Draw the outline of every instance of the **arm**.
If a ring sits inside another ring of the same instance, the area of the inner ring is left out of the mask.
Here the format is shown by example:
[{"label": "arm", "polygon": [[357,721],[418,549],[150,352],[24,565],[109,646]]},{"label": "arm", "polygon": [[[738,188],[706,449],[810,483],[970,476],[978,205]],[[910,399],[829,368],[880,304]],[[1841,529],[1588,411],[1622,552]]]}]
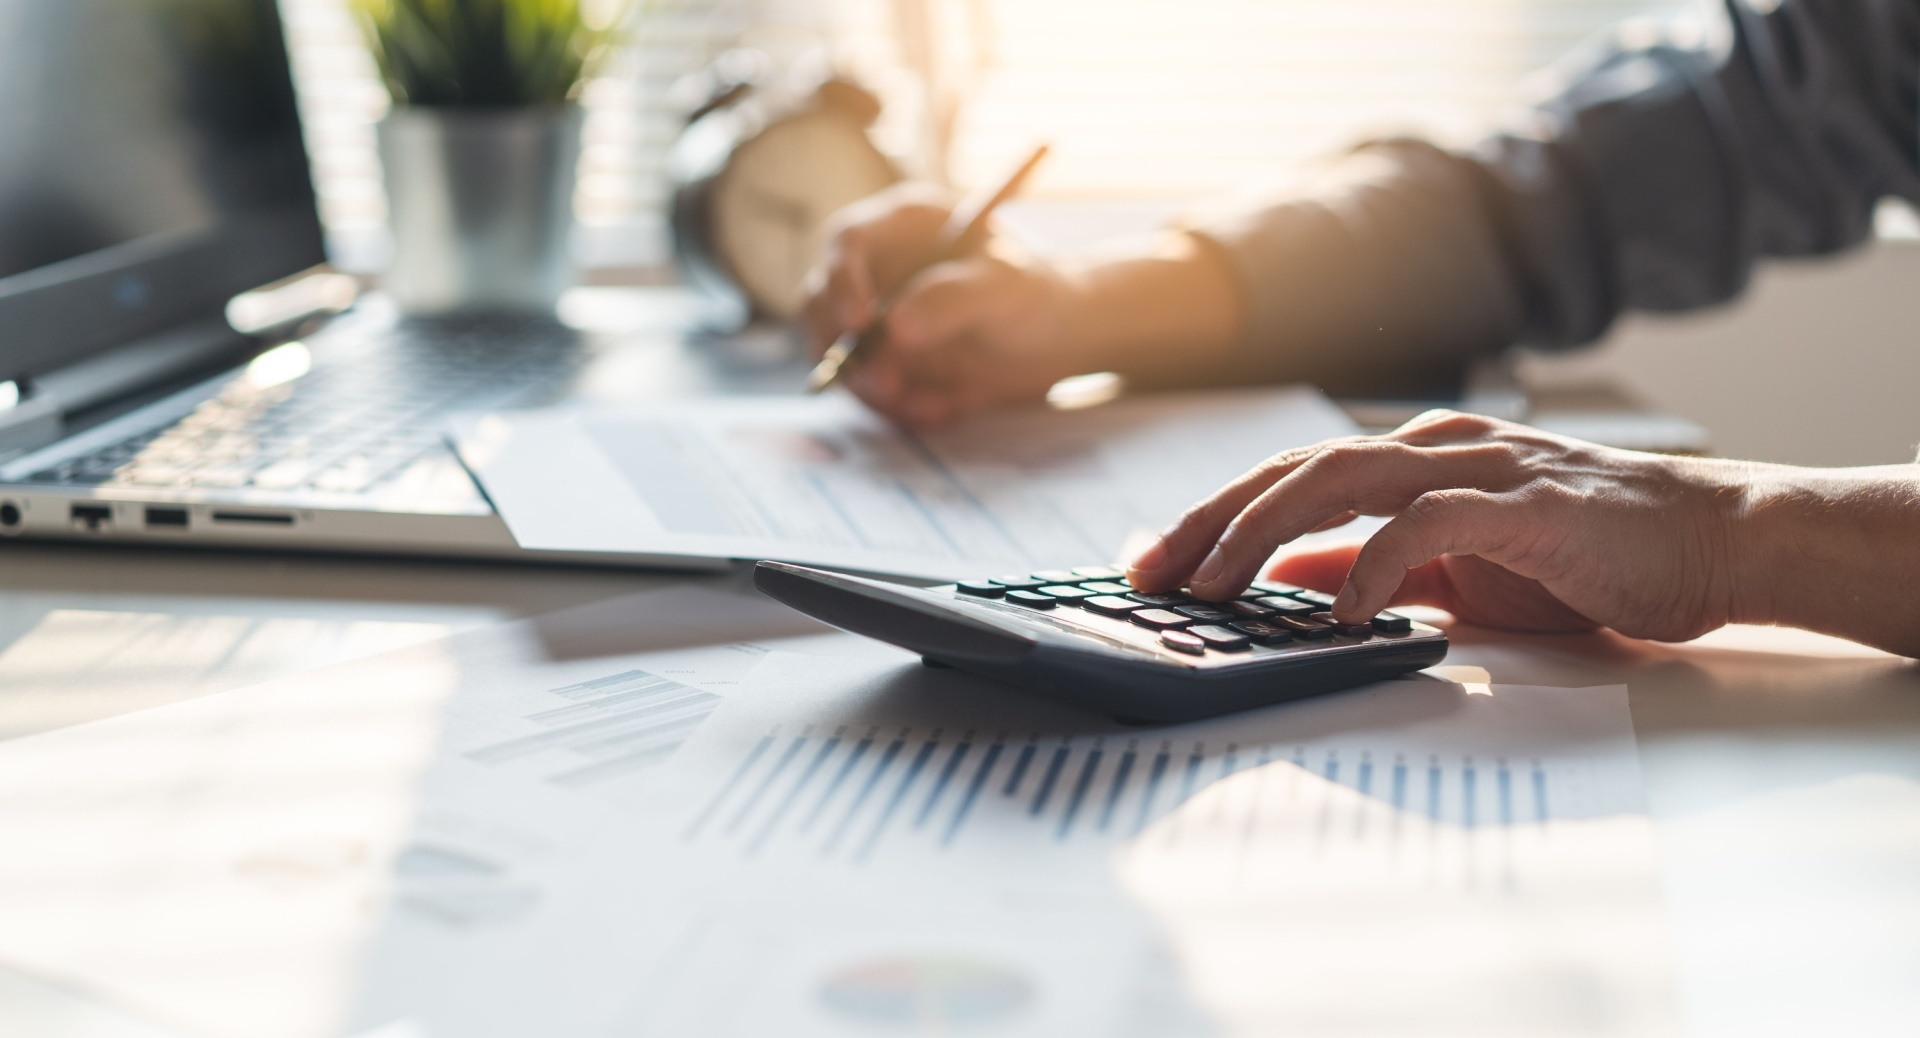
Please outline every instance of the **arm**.
[{"label": "arm", "polygon": [[1824,255],[1866,239],[1877,201],[1889,195],[1920,201],[1920,4],[1909,0],[1785,0],[1764,16],[1743,0],[1725,0],[1724,40],[1693,47],[1659,44],[1607,51],[1576,74],[1564,91],[1537,111],[1529,131],[1497,135],[1458,155],[1412,139],[1375,142],[1351,155],[1330,185],[1311,195],[1215,225],[1207,231],[1230,255],[1248,311],[1244,361],[1276,375],[1296,371],[1314,356],[1364,357],[1419,376],[1514,343],[1553,348],[1590,342],[1625,310],[1681,311],[1726,301],[1742,290],[1758,257]]},{"label": "arm", "polygon": [[1188,584],[1202,598],[1227,599],[1245,588],[1275,548],[1308,531],[1342,523],[1358,514],[1393,517],[1364,544],[1298,554],[1279,562],[1275,577],[1338,594],[1333,612],[1343,620],[1362,621],[1392,604],[1437,605],[1468,621],[1513,630],[1564,631],[1606,626],[1636,637],[1683,641],[1730,622],[1781,624],[1846,636],[1899,654],[1920,654],[1920,465],[1821,470],[1712,459],[1666,457],[1597,446],[1481,417],[1437,411],[1385,436],[1334,441],[1278,455],[1190,510],[1133,564],[1130,580],[1151,592]]},{"label": "arm", "polygon": [[1498,135],[1461,154],[1410,139],[1373,142],[1345,157],[1289,199],[1202,226],[1158,252],[1054,267],[1001,248],[903,280],[889,274],[889,257],[918,256],[945,211],[922,196],[889,195],[850,211],[817,276],[806,323],[817,351],[873,314],[881,297],[898,294],[882,348],[851,387],[878,410],[922,425],[998,403],[1039,397],[1057,377],[1113,369],[1144,385],[1311,381],[1337,392],[1419,390],[1448,382],[1466,360],[1518,343],[1554,349],[1592,341],[1626,309],[1674,310],[1713,305],[1741,291],[1758,257],[1827,254],[1865,239],[1877,200],[1890,195],[1920,200],[1920,0],[1783,0],[1764,16],[1743,0],[1725,0],[1725,40],[1715,46],[1654,45],[1608,51],[1537,112],[1529,131]]}]

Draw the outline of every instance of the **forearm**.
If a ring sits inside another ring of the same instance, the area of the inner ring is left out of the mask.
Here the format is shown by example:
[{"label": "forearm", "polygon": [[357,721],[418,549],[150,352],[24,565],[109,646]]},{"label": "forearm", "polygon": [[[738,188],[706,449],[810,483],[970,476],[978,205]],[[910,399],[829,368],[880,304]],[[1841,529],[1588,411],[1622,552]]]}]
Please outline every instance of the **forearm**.
[{"label": "forearm", "polygon": [[1064,272],[1076,300],[1061,332],[1072,354],[1089,358],[1086,365],[1117,371],[1135,385],[1158,387],[1224,384],[1240,380],[1235,364],[1244,335],[1245,309],[1228,267],[1204,245],[1184,235],[1170,235],[1149,251],[1082,262]]},{"label": "forearm", "polygon": [[1827,470],[1754,465],[1745,502],[1736,521],[1736,582],[1732,616],[1735,621],[1788,625],[1839,635],[1899,654],[1920,658],[1920,464]]}]

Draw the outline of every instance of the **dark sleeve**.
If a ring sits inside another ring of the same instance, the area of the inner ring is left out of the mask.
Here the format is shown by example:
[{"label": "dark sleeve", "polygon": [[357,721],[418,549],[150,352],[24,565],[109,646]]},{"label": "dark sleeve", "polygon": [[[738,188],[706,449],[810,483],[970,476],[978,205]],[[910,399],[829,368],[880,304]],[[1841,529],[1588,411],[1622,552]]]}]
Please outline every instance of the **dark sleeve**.
[{"label": "dark sleeve", "polygon": [[1602,50],[1524,129],[1498,135],[1463,153],[1408,139],[1373,141],[1338,162],[1329,180],[1302,195],[1205,225],[1199,233],[1235,271],[1246,307],[1248,366],[1278,377],[1307,378],[1335,388],[1391,389],[1432,384],[1470,359],[1515,344],[1555,349],[1593,341],[1625,310],[1675,311],[1717,304],[1742,291],[1759,256],[1822,256],[1868,238],[1877,201],[1890,195],[1920,202],[1920,0],[1784,0],[1764,14],[1745,0],[1726,0],[1718,40],[1692,48],[1663,42]]}]

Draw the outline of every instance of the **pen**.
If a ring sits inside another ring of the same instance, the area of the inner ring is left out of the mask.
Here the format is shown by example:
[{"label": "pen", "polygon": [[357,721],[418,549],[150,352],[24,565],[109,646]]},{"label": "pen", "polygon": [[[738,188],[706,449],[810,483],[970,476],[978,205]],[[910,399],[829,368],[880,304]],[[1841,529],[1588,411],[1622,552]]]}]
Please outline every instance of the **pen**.
[{"label": "pen", "polygon": [[[975,247],[986,232],[987,224],[993,213],[1002,203],[1017,194],[1032,172],[1048,154],[1049,146],[1042,142],[996,187],[978,189],[968,195],[954,208],[923,260],[914,268],[915,272],[961,257]],[[831,345],[808,375],[805,387],[806,393],[817,394],[837,383],[848,366],[863,352],[871,349],[884,323],[887,305],[883,304],[880,311],[865,328],[844,333]]]}]

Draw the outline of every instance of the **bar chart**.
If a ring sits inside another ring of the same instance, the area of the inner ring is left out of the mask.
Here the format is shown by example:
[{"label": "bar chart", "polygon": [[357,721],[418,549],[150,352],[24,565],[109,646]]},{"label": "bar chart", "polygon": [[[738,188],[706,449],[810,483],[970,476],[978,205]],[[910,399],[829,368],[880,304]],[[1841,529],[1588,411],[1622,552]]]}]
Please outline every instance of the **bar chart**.
[{"label": "bar chart", "polygon": [[[965,846],[970,839],[1020,840],[1058,845],[1111,845],[1143,837],[1178,842],[1224,826],[1243,833],[1250,853],[1261,838],[1264,814],[1279,801],[1337,787],[1357,795],[1331,800],[1314,838],[1394,837],[1418,824],[1459,832],[1545,828],[1553,821],[1562,785],[1578,792],[1580,761],[1412,752],[1405,746],[1313,742],[1248,744],[1163,737],[964,731],[934,728],[868,726],[767,732],[742,755],[729,775],[707,796],[681,835],[686,842],[722,846],[750,858],[776,850],[859,864],[896,851],[939,852]],[[1233,779],[1234,796],[1219,795]]]}]

